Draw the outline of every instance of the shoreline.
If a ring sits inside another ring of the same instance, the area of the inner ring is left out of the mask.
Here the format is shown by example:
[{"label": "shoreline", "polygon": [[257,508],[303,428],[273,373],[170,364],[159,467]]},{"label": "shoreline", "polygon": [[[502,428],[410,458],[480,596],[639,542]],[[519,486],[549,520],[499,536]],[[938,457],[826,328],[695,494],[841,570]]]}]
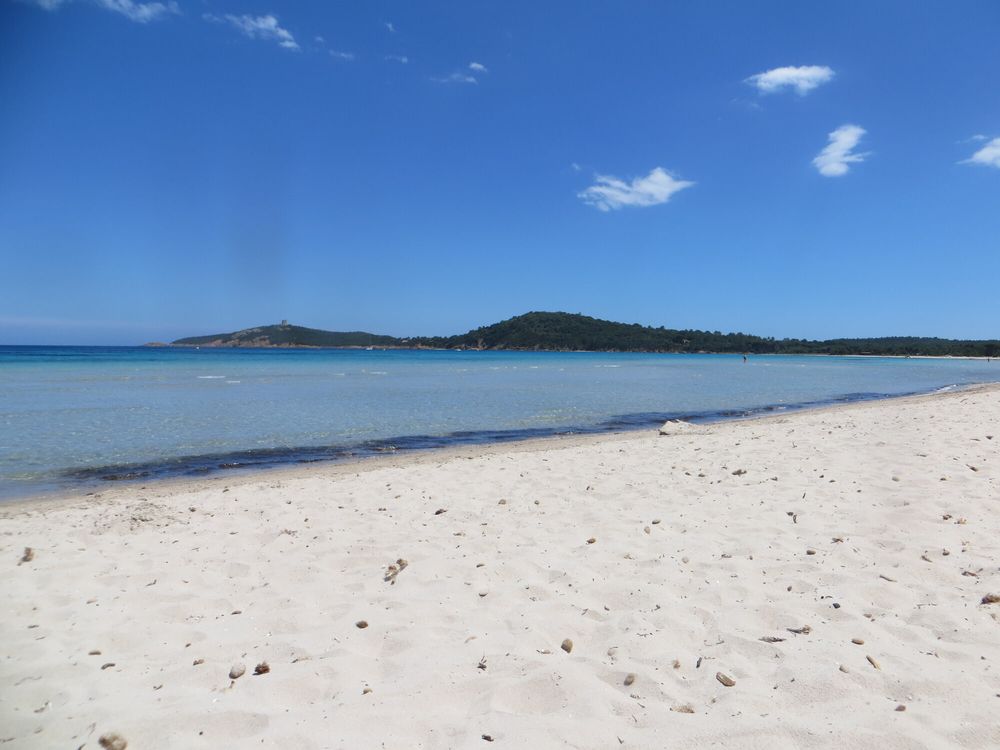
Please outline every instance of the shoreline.
[{"label": "shoreline", "polygon": [[[586,445],[642,439],[657,434],[658,427],[647,425],[621,429],[557,433],[516,439],[478,442],[381,452],[358,456],[307,461],[289,461],[268,465],[212,470],[197,476],[177,474],[125,480],[96,480],[66,489],[14,496],[0,500],[0,519],[7,517],[9,512],[31,509],[43,504],[47,507],[97,500],[111,502],[141,491],[161,496],[176,492],[222,487],[235,487],[277,479],[294,479],[298,477],[330,477],[353,474],[385,468],[397,468],[462,458],[471,459],[507,452],[526,452],[565,449]],[[784,408],[764,407],[746,416],[733,416],[704,421],[677,420],[701,427],[746,423],[762,423],[802,414],[814,414],[916,400],[934,399],[973,393],[1000,392],[999,382],[948,386],[930,391],[843,401],[833,400],[812,405],[790,405]]]},{"label": "shoreline", "polygon": [[307,345],[215,345],[201,344],[197,345],[149,342],[141,344],[102,345],[46,344],[0,344],[0,347],[17,348],[73,348],[178,350],[182,349],[222,351],[243,350],[336,351],[377,351],[495,353],[615,354],[639,354],[728,356],[739,357],[745,354],[749,357],[810,357],[888,359],[964,360],[972,361],[1000,361],[1000,356],[967,355],[891,354],[858,353],[850,354],[839,354],[819,352],[757,352],[696,350],[690,351],[672,350],[590,349],[562,349],[506,347],[481,349],[473,347],[457,348],[422,346],[329,346]]},{"label": "shoreline", "polygon": [[48,481],[40,481],[20,492],[0,493],[0,508],[11,503],[46,501],[66,494],[90,496],[103,494],[113,487],[132,487],[176,480],[183,481],[257,474],[281,469],[308,466],[352,465],[386,457],[426,454],[469,448],[512,445],[528,442],[603,436],[641,432],[655,428],[667,421],[681,421],[693,424],[709,424],[752,419],[837,406],[905,398],[979,387],[990,383],[965,383],[944,386],[930,390],[893,394],[865,393],[806,402],[767,404],[759,407],[726,409],[708,412],[681,412],[649,414],[641,421],[629,420],[630,415],[620,415],[599,423],[559,428],[526,428],[510,430],[481,430],[435,436],[397,436],[341,446],[310,446],[242,451],[178,457],[161,461],[64,469]]},{"label": "shoreline", "polygon": [[97,748],[98,738],[115,734],[141,748],[294,747],[309,750],[367,747],[484,748],[483,734],[502,747],[750,748],[814,750],[854,747],[987,750],[999,746],[998,699],[1000,560],[1000,384],[945,392],[685,427],[660,437],[652,430],[392,456],[347,465],[290,467],[253,474],[165,482],[0,508],[0,559],[7,561],[0,638],[0,740],[12,750],[53,747]]}]

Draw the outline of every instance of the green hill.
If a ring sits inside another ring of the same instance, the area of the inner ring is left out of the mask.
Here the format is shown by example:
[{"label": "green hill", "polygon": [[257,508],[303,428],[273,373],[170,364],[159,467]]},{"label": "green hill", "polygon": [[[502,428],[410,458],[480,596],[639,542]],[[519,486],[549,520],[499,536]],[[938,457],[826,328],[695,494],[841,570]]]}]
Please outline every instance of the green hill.
[{"label": "green hill", "polygon": [[774,354],[863,354],[893,356],[925,355],[942,356],[1000,356],[1000,341],[964,341],[934,338],[902,337],[816,341],[797,339],[774,339],[747,334],[659,328],[601,320],[584,315],[556,312],[533,312],[456,336],[441,338],[412,339],[426,346],[449,348],[527,349],[612,351],[700,352]]},{"label": "green hill", "polygon": [[1000,340],[976,341],[913,337],[892,337],[817,341],[798,339],[775,339],[746,334],[672,329],[614,322],[577,314],[558,312],[532,312],[455,336],[399,338],[362,332],[333,332],[283,324],[246,329],[232,333],[185,338],[172,342],[177,346],[242,347],[395,347],[465,349],[555,350],[750,353],[757,354],[816,354],[908,356],[912,355],[1000,357]]},{"label": "green hill", "polygon": [[175,346],[239,347],[356,347],[379,346],[399,346],[399,340],[394,337],[378,335],[365,332],[334,332],[292,325],[282,324],[245,329],[235,332],[183,338],[171,343]]}]

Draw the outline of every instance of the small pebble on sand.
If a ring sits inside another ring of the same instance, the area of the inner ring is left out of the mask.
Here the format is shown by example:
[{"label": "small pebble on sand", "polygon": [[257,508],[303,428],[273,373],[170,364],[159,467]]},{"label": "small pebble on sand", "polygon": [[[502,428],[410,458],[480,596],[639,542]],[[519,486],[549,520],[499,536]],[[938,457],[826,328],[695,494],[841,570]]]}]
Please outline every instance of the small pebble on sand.
[{"label": "small pebble on sand", "polygon": [[869,655],[865,657],[867,660],[875,669],[880,670],[881,668],[878,662],[871,656]]},{"label": "small pebble on sand", "polygon": [[33,548],[29,547],[25,547],[23,554],[18,564],[26,563],[31,562],[34,558],[34,552]]},{"label": "small pebble on sand", "polygon": [[570,653],[573,648],[573,641],[568,638],[562,642],[561,647],[566,653]]},{"label": "small pebble on sand", "polygon": [[593,544],[596,542],[596,538],[592,537],[587,540],[587,544]]},{"label": "small pebble on sand", "polygon": [[623,685],[627,686],[631,686],[635,682],[636,676],[634,673],[630,673],[625,676]]},{"label": "small pebble on sand", "polygon": [[851,642],[856,645],[864,645],[865,641],[863,639],[857,638],[852,638]]},{"label": "small pebble on sand", "polygon": [[237,663],[232,666],[229,672],[229,678],[234,680],[240,678],[245,673],[246,669],[245,665],[241,663]]},{"label": "small pebble on sand", "polygon": [[727,687],[731,687],[735,685],[735,680],[725,674],[721,672],[717,672],[716,679],[723,685]]},{"label": "small pebble on sand", "polygon": [[364,620],[360,620],[355,623],[356,627],[360,629],[364,629],[368,627],[368,622]]},{"label": "small pebble on sand", "polygon": [[265,661],[260,663],[256,665],[254,671],[254,675],[262,675],[266,674],[270,672],[270,668],[269,664]]},{"label": "small pebble on sand", "polygon": [[112,732],[104,734],[99,738],[98,743],[105,750],[126,750],[128,743],[121,735]]},{"label": "small pebble on sand", "polygon": [[898,704],[894,710],[898,712],[905,712],[907,709],[905,705],[903,704]]},{"label": "small pebble on sand", "polygon": [[994,594],[988,594],[983,596],[981,600],[981,604],[986,605],[991,604],[1000,603],[1000,595]]}]

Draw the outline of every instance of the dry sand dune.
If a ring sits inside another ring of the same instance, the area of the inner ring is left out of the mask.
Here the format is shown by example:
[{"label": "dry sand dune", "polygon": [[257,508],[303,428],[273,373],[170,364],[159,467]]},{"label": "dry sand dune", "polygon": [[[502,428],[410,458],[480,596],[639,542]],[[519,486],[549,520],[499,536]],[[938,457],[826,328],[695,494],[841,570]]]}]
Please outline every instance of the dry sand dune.
[{"label": "dry sand dune", "polygon": [[[242,477],[119,488],[89,498],[10,505],[0,510],[0,560],[5,561],[0,659],[0,748],[99,748],[99,737],[117,733],[133,748],[618,748],[1000,748],[1000,604],[980,603],[1000,588],[1000,388],[985,388],[701,427],[665,437],[644,433],[424,455],[349,467],[311,467]],[[408,564],[386,582],[387,567],[402,557]],[[235,664],[246,665],[243,677],[228,678]],[[18,564],[29,546],[34,559]]]}]

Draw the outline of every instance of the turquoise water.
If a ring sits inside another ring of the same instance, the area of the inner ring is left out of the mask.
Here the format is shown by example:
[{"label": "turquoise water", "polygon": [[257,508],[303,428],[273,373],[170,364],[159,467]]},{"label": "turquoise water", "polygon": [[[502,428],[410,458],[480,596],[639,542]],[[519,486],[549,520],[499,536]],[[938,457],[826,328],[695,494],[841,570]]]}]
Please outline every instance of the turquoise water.
[{"label": "turquoise water", "polygon": [[929,391],[951,386],[1000,380],[1000,363],[993,361],[758,356],[745,363],[740,356],[645,354],[314,350],[247,350],[61,347],[0,347],[0,496],[7,497],[113,479],[142,479],[456,444],[514,439],[531,436],[649,426],[671,417],[714,419],[745,415],[761,410]]}]

